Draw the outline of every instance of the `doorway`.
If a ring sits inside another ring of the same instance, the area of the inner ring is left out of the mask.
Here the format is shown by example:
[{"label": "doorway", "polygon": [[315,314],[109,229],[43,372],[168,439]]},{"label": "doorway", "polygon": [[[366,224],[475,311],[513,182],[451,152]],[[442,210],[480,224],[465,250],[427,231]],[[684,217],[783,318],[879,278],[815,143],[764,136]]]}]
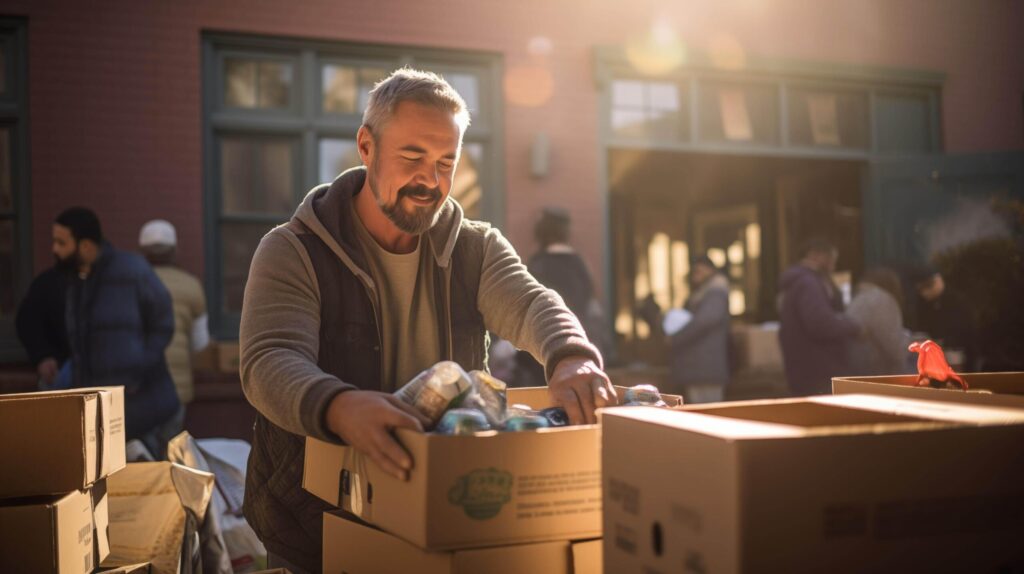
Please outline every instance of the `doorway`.
[{"label": "doorway", "polygon": [[705,254],[730,278],[730,311],[736,323],[759,323],[776,320],[777,280],[783,270],[799,259],[800,242],[811,236],[824,236],[836,242],[840,250],[839,279],[848,283],[863,270],[862,180],[865,161],[660,151],[612,148],[608,153],[612,271],[612,306],[619,364],[665,365],[665,344],[656,328],[637,316],[638,304],[650,295],[663,310],[684,305],[690,291],[686,280],[691,256]]}]

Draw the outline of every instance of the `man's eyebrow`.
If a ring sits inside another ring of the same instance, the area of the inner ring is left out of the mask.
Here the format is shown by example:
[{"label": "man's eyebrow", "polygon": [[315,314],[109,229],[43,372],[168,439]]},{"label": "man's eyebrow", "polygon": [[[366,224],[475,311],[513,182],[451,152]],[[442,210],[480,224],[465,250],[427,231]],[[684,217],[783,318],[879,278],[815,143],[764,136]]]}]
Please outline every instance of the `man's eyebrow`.
[{"label": "man's eyebrow", "polygon": [[[399,151],[425,155],[427,154],[427,150],[421,147],[414,144],[410,144],[399,148]],[[453,151],[441,157],[453,160],[457,158],[457,153]]]}]

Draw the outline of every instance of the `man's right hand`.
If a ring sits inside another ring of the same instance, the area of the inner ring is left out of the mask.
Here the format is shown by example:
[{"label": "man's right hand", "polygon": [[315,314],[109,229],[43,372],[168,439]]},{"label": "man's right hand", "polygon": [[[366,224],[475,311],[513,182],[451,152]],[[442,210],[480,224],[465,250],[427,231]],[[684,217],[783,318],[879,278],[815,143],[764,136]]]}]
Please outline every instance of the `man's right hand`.
[{"label": "man's right hand", "polygon": [[48,387],[54,382],[59,372],[59,366],[55,358],[49,357],[39,362],[37,366],[37,373],[44,384]]},{"label": "man's right hand", "polygon": [[392,433],[394,429],[405,428],[421,432],[430,425],[430,420],[414,408],[390,394],[373,391],[350,390],[338,394],[329,404],[326,415],[326,423],[329,429],[350,446],[368,456],[383,470],[401,480],[406,480],[413,463],[411,457],[395,439]]}]

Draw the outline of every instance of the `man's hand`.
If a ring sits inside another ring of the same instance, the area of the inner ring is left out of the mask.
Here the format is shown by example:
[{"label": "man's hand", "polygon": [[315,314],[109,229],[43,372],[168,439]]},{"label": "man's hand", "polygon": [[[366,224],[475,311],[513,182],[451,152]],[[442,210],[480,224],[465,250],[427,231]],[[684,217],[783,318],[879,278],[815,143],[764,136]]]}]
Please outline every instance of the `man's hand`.
[{"label": "man's hand", "polygon": [[37,372],[44,385],[48,387],[53,383],[57,376],[59,371],[59,366],[55,358],[49,357],[42,360],[37,366]]},{"label": "man's hand", "polygon": [[406,480],[413,463],[410,456],[391,434],[394,429],[405,428],[422,432],[431,421],[412,407],[390,394],[373,391],[350,390],[339,394],[331,401],[326,414],[326,423],[329,429],[349,445],[369,457],[383,470],[401,480]]},{"label": "man's hand", "polygon": [[618,404],[618,397],[606,374],[590,358],[573,356],[564,358],[557,364],[548,385],[550,393],[556,403],[565,409],[571,424],[593,424],[597,422],[594,409]]}]

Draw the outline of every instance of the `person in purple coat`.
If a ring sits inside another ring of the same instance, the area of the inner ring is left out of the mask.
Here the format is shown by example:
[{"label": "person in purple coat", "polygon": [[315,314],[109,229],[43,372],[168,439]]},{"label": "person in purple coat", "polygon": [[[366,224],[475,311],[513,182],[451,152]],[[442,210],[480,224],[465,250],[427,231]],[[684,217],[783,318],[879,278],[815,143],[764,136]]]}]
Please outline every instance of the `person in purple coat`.
[{"label": "person in purple coat", "polygon": [[860,326],[843,313],[843,304],[841,292],[831,279],[838,257],[838,250],[832,242],[819,237],[806,242],[801,252],[801,261],[784,272],[780,281],[779,307],[781,324],[779,334],[786,377],[791,392],[795,397],[831,393],[831,377],[848,374],[848,352],[861,330]]}]

